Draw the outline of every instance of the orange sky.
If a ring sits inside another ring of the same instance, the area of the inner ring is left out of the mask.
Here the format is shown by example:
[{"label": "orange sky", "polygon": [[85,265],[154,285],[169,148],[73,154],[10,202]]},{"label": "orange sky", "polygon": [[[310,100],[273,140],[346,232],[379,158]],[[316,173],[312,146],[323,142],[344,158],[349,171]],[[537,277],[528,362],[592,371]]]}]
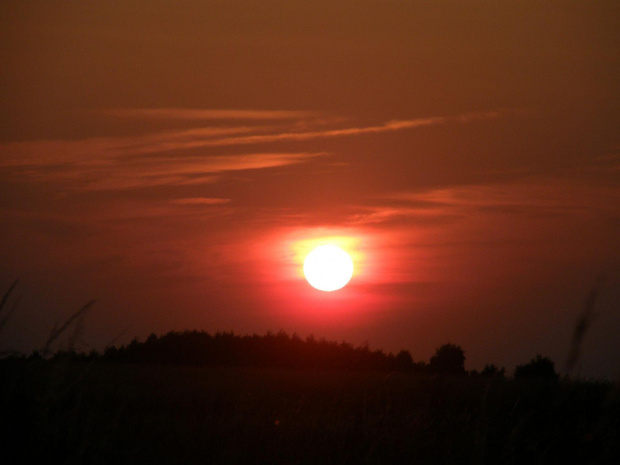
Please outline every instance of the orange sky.
[{"label": "orange sky", "polygon": [[[83,340],[91,348],[175,329],[231,330],[247,333],[284,330],[395,351],[408,348],[416,360],[428,360],[437,346],[450,341],[466,349],[466,368],[480,368],[487,362],[511,368],[541,353],[564,365],[573,325],[587,295],[602,274],[597,317],[585,342],[580,372],[588,376],[620,376],[620,108],[620,7],[616,1],[260,1],[150,1],[63,1],[1,2],[0,14],[0,288],[20,277],[18,309],[0,336],[0,349],[41,347],[53,324],[92,298],[99,299],[86,324]],[[329,236],[353,253],[357,268],[350,284],[341,291],[325,294],[310,288],[301,275],[301,263],[308,246]]]}]

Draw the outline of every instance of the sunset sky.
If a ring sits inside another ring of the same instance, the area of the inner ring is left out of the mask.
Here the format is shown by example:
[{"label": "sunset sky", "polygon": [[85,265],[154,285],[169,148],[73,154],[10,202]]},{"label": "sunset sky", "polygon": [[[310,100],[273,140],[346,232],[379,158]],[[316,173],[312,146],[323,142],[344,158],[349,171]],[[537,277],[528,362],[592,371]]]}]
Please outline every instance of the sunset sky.
[{"label": "sunset sky", "polygon": [[[240,334],[282,330],[393,351],[408,349],[415,360],[428,360],[438,346],[451,341],[465,348],[467,370],[492,363],[511,369],[541,353],[564,367],[574,326],[588,293],[597,285],[596,317],[585,339],[580,375],[620,377],[620,3],[615,0],[389,1],[335,0],[125,1],[2,1],[0,14],[0,295],[19,277],[20,302],[0,336],[0,349],[32,350],[43,345],[52,327],[92,299],[98,299],[81,334],[84,350],[177,330],[233,331]],[[350,284],[330,294],[313,289],[302,276],[303,259],[313,246],[331,242],[350,252],[356,268]]]}]

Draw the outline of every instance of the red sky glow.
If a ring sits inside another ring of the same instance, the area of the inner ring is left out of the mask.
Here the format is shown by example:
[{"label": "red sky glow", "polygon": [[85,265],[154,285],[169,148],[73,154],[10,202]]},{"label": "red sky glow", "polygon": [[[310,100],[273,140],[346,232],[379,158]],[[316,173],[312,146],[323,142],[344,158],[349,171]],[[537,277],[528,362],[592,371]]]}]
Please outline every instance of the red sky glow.
[{"label": "red sky glow", "polygon": [[[491,362],[511,369],[540,353],[554,359],[560,369],[566,359],[574,325],[588,293],[598,284],[597,317],[586,337],[579,369],[583,376],[620,377],[620,86],[620,5],[615,1],[349,1],[140,1],[59,1],[3,2],[0,8],[0,214],[0,292],[19,277],[20,304],[0,334],[0,350],[30,351],[41,346],[53,325],[92,299],[99,299],[85,322],[82,346],[98,348],[172,330],[234,331],[240,334],[282,330],[393,351],[408,349],[415,360],[428,360],[438,346],[451,341],[465,348],[468,370]],[[349,252],[355,264],[353,279],[342,290],[325,293],[312,288],[303,276],[303,259],[314,246],[330,242]]]}]

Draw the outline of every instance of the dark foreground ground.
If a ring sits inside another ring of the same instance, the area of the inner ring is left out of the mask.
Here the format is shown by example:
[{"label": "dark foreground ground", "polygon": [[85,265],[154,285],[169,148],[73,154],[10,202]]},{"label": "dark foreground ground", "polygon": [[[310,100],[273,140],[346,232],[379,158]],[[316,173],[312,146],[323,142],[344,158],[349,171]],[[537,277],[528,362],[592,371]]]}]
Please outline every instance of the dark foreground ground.
[{"label": "dark foreground ground", "polygon": [[617,388],[603,383],[545,383],[467,378],[441,378],[418,375],[353,372],[328,372],[234,368],[204,368],[62,363],[0,361],[0,448],[2,455],[20,457],[15,463],[119,464],[200,463],[322,464],[411,463],[421,464],[478,463],[620,463],[620,395]]}]

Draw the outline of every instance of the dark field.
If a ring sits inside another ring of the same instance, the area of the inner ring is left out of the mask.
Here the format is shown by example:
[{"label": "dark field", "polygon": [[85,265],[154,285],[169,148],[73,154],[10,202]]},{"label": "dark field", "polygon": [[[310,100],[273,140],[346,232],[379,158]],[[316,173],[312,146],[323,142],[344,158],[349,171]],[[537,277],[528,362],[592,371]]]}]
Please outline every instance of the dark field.
[{"label": "dark field", "polygon": [[242,368],[203,368],[5,360],[0,363],[1,451],[20,458],[14,463],[137,463],[285,463],[290,464],[439,463],[618,463],[620,441],[620,397],[617,388],[604,383],[543,382],[463,377],[455,378],[417,374]]}]

